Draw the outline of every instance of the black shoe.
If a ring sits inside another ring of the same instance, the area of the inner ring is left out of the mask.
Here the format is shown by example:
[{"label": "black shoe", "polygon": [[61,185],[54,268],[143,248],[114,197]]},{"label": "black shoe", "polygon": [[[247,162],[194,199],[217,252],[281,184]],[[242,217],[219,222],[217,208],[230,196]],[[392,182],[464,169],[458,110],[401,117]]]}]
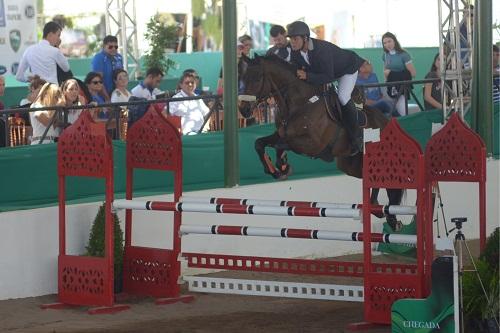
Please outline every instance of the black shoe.
[{"label": "black shoe", "polygon": [[352,100],[350,100],[347,104],[342,107],[343,124],[349,136],[351,144],[351,156],[363,151],[363,134],[362,130],[359,126],[357,116],[357,109]]}]

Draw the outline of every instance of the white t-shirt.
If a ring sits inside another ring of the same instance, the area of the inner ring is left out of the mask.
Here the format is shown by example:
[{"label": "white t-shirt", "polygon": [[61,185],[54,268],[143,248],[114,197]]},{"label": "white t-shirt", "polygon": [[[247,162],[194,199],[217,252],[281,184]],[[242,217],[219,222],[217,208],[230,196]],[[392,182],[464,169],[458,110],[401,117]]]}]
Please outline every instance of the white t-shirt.
[{"label": "white t-shirt", "polygon": [[[171,102],[169,107],[169,111],[171,115],[180,116],[181,118],[182,131],[184,135],[190,135],[197,134],[200,129],[203,125],[204,121],[204,117],[209,113],[209,109],[201,98],[197,100],[191,100],[176,102]],[[188,95],[181,90],[180,92],[173,96],[173,98],[188,97]]]},{"label": "white t-shirt", "polygon": [[[44,124],[39,121],[36,117],[44,114],[50,118],[50,114],[49,111],[36,111],[34,112],[30,112],[30,119],[32,127],[33,132],[31,145],[38,144],[41,137],[45,131],[46,127]],[[59,136],[59,129],[55,129],[51,125],[42,144],[53,143],[55,138]],[[40,108],[44,106],[38,103],[33,103],[30,108]]]},{"label": "white t-shirt", "polygon": [[140,84],[139,84],[131,90],[132,95],[136,97],[143,98],[150,100],[156,99],[156,95],[163,93],[162,91],[156,88],[155,88],[151,91],[143,85],[142,81]]},{"label": "white t-shirt", "polygon": [[112,92],[111,97],[111,102],[113,103],[128,102],[130,97],[133,95],[127,90],[125,95],[121,90],[116,89]]}]

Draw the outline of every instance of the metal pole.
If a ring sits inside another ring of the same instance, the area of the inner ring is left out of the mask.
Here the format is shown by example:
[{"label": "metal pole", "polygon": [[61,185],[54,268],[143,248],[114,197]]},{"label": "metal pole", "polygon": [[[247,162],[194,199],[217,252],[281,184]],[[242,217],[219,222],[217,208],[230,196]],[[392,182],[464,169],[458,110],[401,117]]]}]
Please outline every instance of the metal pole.
[{"label": "metal pole", "polygon": [[223,93],[224,107],[224,183],[225,187],[232,187],[238,185],[240,180],[239,169],[239,146],[237,122],[237,73],[236,36],[237,16],[236,1],[232,0],[223,0],[223,15],[223,81],[224,89]]},{"label": "metal pole", "polygon": [[473,124],[473,128],[478,132],[485,142],[488,153],[492,153],[493,147],[492,135],[493,123],[492,81],[492,4],[491,0],[482,0],[476,2],[477,8],[476,12],[477,28],[477,35],[474,31],[475,36],[474,41],[477,62],[474,63],[474,82],[476,89],[474,89],[473,104],[475,108],[477,123]]}]

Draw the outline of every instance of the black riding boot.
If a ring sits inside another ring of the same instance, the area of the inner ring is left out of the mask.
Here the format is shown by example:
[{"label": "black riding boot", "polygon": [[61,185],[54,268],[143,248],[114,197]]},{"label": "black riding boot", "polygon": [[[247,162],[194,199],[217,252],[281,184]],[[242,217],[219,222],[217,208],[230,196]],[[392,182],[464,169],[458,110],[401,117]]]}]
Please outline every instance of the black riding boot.
[{"label": "black riding boot", "polygon": [[343,123],[346,130],[348,134],[351,144],[351,155],[354,155],[363,150],[363,134],[362,130],[359,126],[357,116],[357,110],[352,100],[348,100],[350,101],[342,107],[342,111]]}]

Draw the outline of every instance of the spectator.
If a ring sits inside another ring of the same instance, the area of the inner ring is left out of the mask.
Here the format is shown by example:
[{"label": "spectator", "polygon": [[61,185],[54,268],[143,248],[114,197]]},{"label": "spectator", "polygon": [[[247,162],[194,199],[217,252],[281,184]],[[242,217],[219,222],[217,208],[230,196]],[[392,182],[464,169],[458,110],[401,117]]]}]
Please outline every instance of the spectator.
[{"label": "spectator", "polygon": [[497,45],[493,45],[493,56],[492,60],[493,78],[493,103],[500,103],[500,57],[499,48]]},{"label": "spectator", "polygon": [[[217,84],[217,93],[218,95],[222,95],[223,93],[223,69],[221,66],[219,77]],[[242,55],[245,47],[243,43],[242,43],[239,38],[237,41],[237,51],[236,53],[237,57],[237,61],[238,63]]]},{"label": "spectator", "polygon": [[113,72],[113,80],[115,88],[111,95],[111,103],[124,102],[128,102],[132,94],[127,88],[129,83],[128,74],[124,69],[118,69]]},{"label": "spectator", "polygon": [[[58,86],[47,81],[42,87],[37,97],[30,107],[33,108],[37,108],[61,105],[64,103],[61,92]],[[49,125],[52,119],[56,114],[56,110],[45,110],[41,111],[30,112],[30,116],[33,132],[33,136],[31,140],[31,145],[39,144],[45,131]],[[42,144],[45,144],[55,142],[59,134],[59,123],[55,120],[48,130]]]},{"label": "spectator", "polygon": [[100,73],[103,77],[104,87],[104,91],[108,97],[113,91],[115,87],[113,77],[114,71],[118,69],[123,69],[123,59],[122,55],[118,53],[118,41],[116,37],[111,35],[109,35],[104,38],[103,42],[103,46],[102,50],[93,57],[92,62],[92,71]]},{"label": "spectator", "polygon": [[[78,82],[74,79],[70,79],[65,81],[61,87],[62,96],[64,101],[64,105],[67,107],[83,105],[84,101],[84,97],[80,95],[80,90]],[[68,124],[73,124],[77,120],[80,115],[82,111],[81,109],[67,109],[67,120]]]},{"label": "spectator", "polygon": [[351,143],[351,154],[355,154],[363,150],[363,133],[359,125],[357,117],[357,110],[355,105],[351,98],[352,92],[355,86],[359,68],[366,61],[354,52],[350,50],[343,49],[332,43],[322,40],[311,38],[309,26],[305,22],[299,21],[294,21],[286,27],[292,50],[291,55],[291,62],[297,65],[296,75],[300,79],[311,84],[318,85],[330,84],[334,81],[338,81],[338,97],[341,105],[343,121],[343,125],[347,132]]},{"label": "spectator", "polygon": [[[382,40],[384,52],[382,59],[384,63],[384,74],[386,82],[401,81],[406,81],[410,80],[416,76],[416,71],[412,61],[411,57],[401,46],[395,35],[390,32],[386,32],[382,37]],[[406,102],[408,95],[403,94],[403,86],[398,87],[390,86],[388,88],[388,95],[393,98],[397,98],[396,103],[396,109],[400,115],[405,115],[407,106]],[[404,90],[408,91],[409,87]]]},{"label": "spectator", "polygon": [[[5,137],[5,127],[4,118],[0,116],[0,147],[4,147],[6,146]],[[0,75],[0,96],[3,96],[5,91],[5,80],[4,76]],[[2,101],[0,99],[0,111],[4,109],[4,105]]]},{"label": "spectator", "polygon": [[[380,87],[367,87],[363,89],[365,97],[365,104],[372,107],[376,108],[387,116],[391,116],[391,112],[392,106],[385,99]],[[367,61],[365,61],[359,70],[358,76],[356,81],[356,85],[372,84],[379,83],[378,77],[373,71],[373,67],[371,63]]]},{"label": "spectator", "polygon": [[253,48],[253,41],[252,37],[246,34],[239,37],[238,40],[242,45],[243,46],[241,52],[244,55],[248,57],[250,56],[251,49]]},{"label": "spectator", "polygon": [[68,61],[59,49],[57,48],[61,41],[60,37],[62,29],[56,22],[49,22],[44,26],[43,33],[43,40],[38,43],[27,48],[22,56],[16,75],[16,79],[23,82],[30,81],[32,76],[25,77],[25,73],[30,67],[32,75],[38,75],[44,80],[51,83],[58,84],[57,67],[58,65],[64,73],[70,71],[70,69]]},{"label": "spectator", "polygon": [[19,105],[22,106],[29,107],[34,101],[38,95],[39,92],[41,88],[46,82],[45,80],[41,79],[38,75],[34,75],[29,85],[29,92],[27,96],[20,101]]},{"label": "spectator", "polygon": [[[195,75],[196,79],[196,85],[195,94],[199,95],[203,93],[203,91],[200,87],[200,78],[198,74],[194,69],[190,68],[185,70],[184,70],[182,75],[184,75],[188,73],[191,73]],[[176,92],[179,92],[181,88],[180,85],[180,83],[178,83],[177,90]]]},{"label": "spectator", "polygon": [[[196,100],[189,100],[170,103],[169,110],[171,115],[180,116],[181,118],[182,131],[184,135],[190,135],[197,134],[202,128],[204,124],[205,116],[209,113],[209,109],[201,99]],[[195,92],[197,82],[196,75],[188,72],[189,73],[184,73],[179,82],[181,89],[182,90],[172,97],[176,98],[197,96]]]},{"label": "spectator", "polygon": [[[424,102],[425,110],[442,109],[442,100],[441,81],[436,81],[431,83],[425,83],[423,95],[424,95]],[[435,56],[430,70],[425,77],[425,79],[437,79],[441,76],[439,75],[440,65],[440,58],[438,52]]]},{"label": "spectator", "polygon": [[163,92],[157,88],[159,87],[164,74],[159,68],[154,67],[147,70],[145,79],[141,82],[135,87],[131,91],[132,95],[139,98],[144,98],[147,100],[151,100],[156,99],[156,95],[163,94]]},{"label": "spectator", "polygon": [[[106,97],[104,93],[103,79],[101,74],[97,72],[91,72],[87,74],[87,75],[84,81],[87,87],[90,94],[90,103],[97,105],[103,104],[110,101]],[[93,116],[99,120],[105,120],[109,119],[109,113],[107,108],[101,109],[96,109]]]},{"label": "spectator", "polygon": [[287,40],[286,32],[283,26],[279,25],[273,25],[270,30],[271,39],[274,45],[267,51],[266,55],[275,54],[281,58],[289,62],[290,60],[291,49],[290,45]]}]

